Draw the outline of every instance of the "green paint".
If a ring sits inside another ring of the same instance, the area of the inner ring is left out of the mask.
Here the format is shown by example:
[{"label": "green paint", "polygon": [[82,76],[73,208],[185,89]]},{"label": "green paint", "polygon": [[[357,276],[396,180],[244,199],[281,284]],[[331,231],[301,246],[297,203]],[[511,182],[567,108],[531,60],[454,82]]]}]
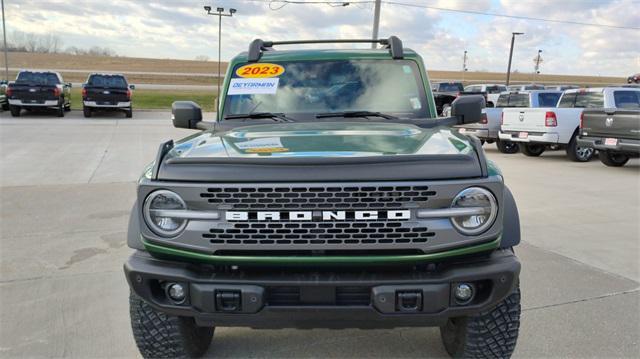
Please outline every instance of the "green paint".
[{"label": "green paint", "polygon": [[316,265],[345,264],[394,264],[424,262],[464,255],[493,250],[498,247],[502,237],[499,237],[490,242],[478,245],[450,250],[441,252],[417,255],[388,255],[366,256],[313,256],[308,257],[302,256],[261,256],[257,257],[247,256],[219,256],[201,253],[178,249],[151,243],[143,239],[141,239],[148,252],[176,257],[178,259],[187,259],[205,263],[220,264],[251,264],[274,265],[292,264],[303,265],[307,264]]}]

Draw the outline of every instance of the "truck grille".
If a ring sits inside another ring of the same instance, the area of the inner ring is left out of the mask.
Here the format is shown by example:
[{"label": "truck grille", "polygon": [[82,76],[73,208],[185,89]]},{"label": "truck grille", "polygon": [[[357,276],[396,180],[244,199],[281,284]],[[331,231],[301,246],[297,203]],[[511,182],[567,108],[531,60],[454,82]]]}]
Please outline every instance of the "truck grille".
[{"label": "truck grille", "polygon": [[244,209],[248,210],[275,209],[283,210],[290,209],[352,209],[375,208],[379,209],[390,208],[399,209],[419,206],[437,193],[425,186],[318,186],[316,187],[223,187],[207,188],[205,192],[199,193],[201,197],[217,208],[226,209]]},{"label": "truck grille", "polygon": [[436,234],[423,227],[409,227],[407,222],[397,221],[343,221],[339,222],[307,222],[303,223],[289,222],[271,222],[255,223],[251,222],[233,223],[231,228],[213,228],[201,236],[212,244],[244,244],[275,245],[282,244],[286,245],[323,244],[382,244],[405,243],[424,243]]}]

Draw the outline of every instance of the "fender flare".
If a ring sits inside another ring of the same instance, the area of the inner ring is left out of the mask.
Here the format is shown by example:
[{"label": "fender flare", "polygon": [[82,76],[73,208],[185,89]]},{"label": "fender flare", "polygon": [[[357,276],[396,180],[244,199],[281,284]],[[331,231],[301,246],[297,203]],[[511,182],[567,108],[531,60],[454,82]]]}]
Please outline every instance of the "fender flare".
[{"label": "fender flare", "polygon": [[503,212],[503,228],[502,239],[500,245],[502,249],[513,247],[520,243],[521,236],[519,214],[515,200],[509,188],[505,186],[503,194],[503,201],[504,205]]},{"label": "fender flare", "polygon": [[128,247],[139,250],[146,250],[141,240],[140,235],[140,221],[137,200],[133,206],[131,212],[128,225],[127,242]]}]

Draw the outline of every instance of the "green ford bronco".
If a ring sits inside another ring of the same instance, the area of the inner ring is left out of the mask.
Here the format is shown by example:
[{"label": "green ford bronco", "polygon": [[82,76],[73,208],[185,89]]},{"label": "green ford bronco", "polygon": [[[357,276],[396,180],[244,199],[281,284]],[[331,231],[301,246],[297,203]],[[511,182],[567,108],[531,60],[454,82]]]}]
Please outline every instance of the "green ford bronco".
[{"label": "green ford bronco", "polygon": [[[278,42],[254,40],[248,50],[230,61],[215,122],[203,121],[200,107],[191,101],[173,103],[173,126],[199,130],[185,139],[162,143],[155,159],[140,178],[128,231],[128,245],[135,251],[123,267],[130,287],[130,313],[134,338],[143,357],[191,357],[203,355],[211,343],[215,327],[288,328],[383,328],[439,326],[445,350],[455,357],[509,357],[515,348],[520,319],[519,262],[512,249],[521,241],[517,206],[497,167],[486,158],[478,138],[461,135],[453,126],[480,121],[485,101],[481,96],[460,97],[452,105],[452,118],[438,118],[425,66],[419,54],[404,48],[397,37],[379,40],[335,40]],[[333,43],[337,42],[378,43],[379,49],[282,50],[283,45]]]}]

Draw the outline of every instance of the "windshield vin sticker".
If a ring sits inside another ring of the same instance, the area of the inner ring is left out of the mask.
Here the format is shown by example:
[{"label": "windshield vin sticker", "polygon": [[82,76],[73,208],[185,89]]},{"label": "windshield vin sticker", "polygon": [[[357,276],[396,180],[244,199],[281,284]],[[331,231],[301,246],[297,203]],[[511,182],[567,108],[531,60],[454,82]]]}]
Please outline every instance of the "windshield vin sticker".
[{"label": "windshield vin sticker", "polygon": [[279,82],[279,78],[235,78],[231,80],[228,91],[228,95],[238,95],[261,94],[276,94]]}]

